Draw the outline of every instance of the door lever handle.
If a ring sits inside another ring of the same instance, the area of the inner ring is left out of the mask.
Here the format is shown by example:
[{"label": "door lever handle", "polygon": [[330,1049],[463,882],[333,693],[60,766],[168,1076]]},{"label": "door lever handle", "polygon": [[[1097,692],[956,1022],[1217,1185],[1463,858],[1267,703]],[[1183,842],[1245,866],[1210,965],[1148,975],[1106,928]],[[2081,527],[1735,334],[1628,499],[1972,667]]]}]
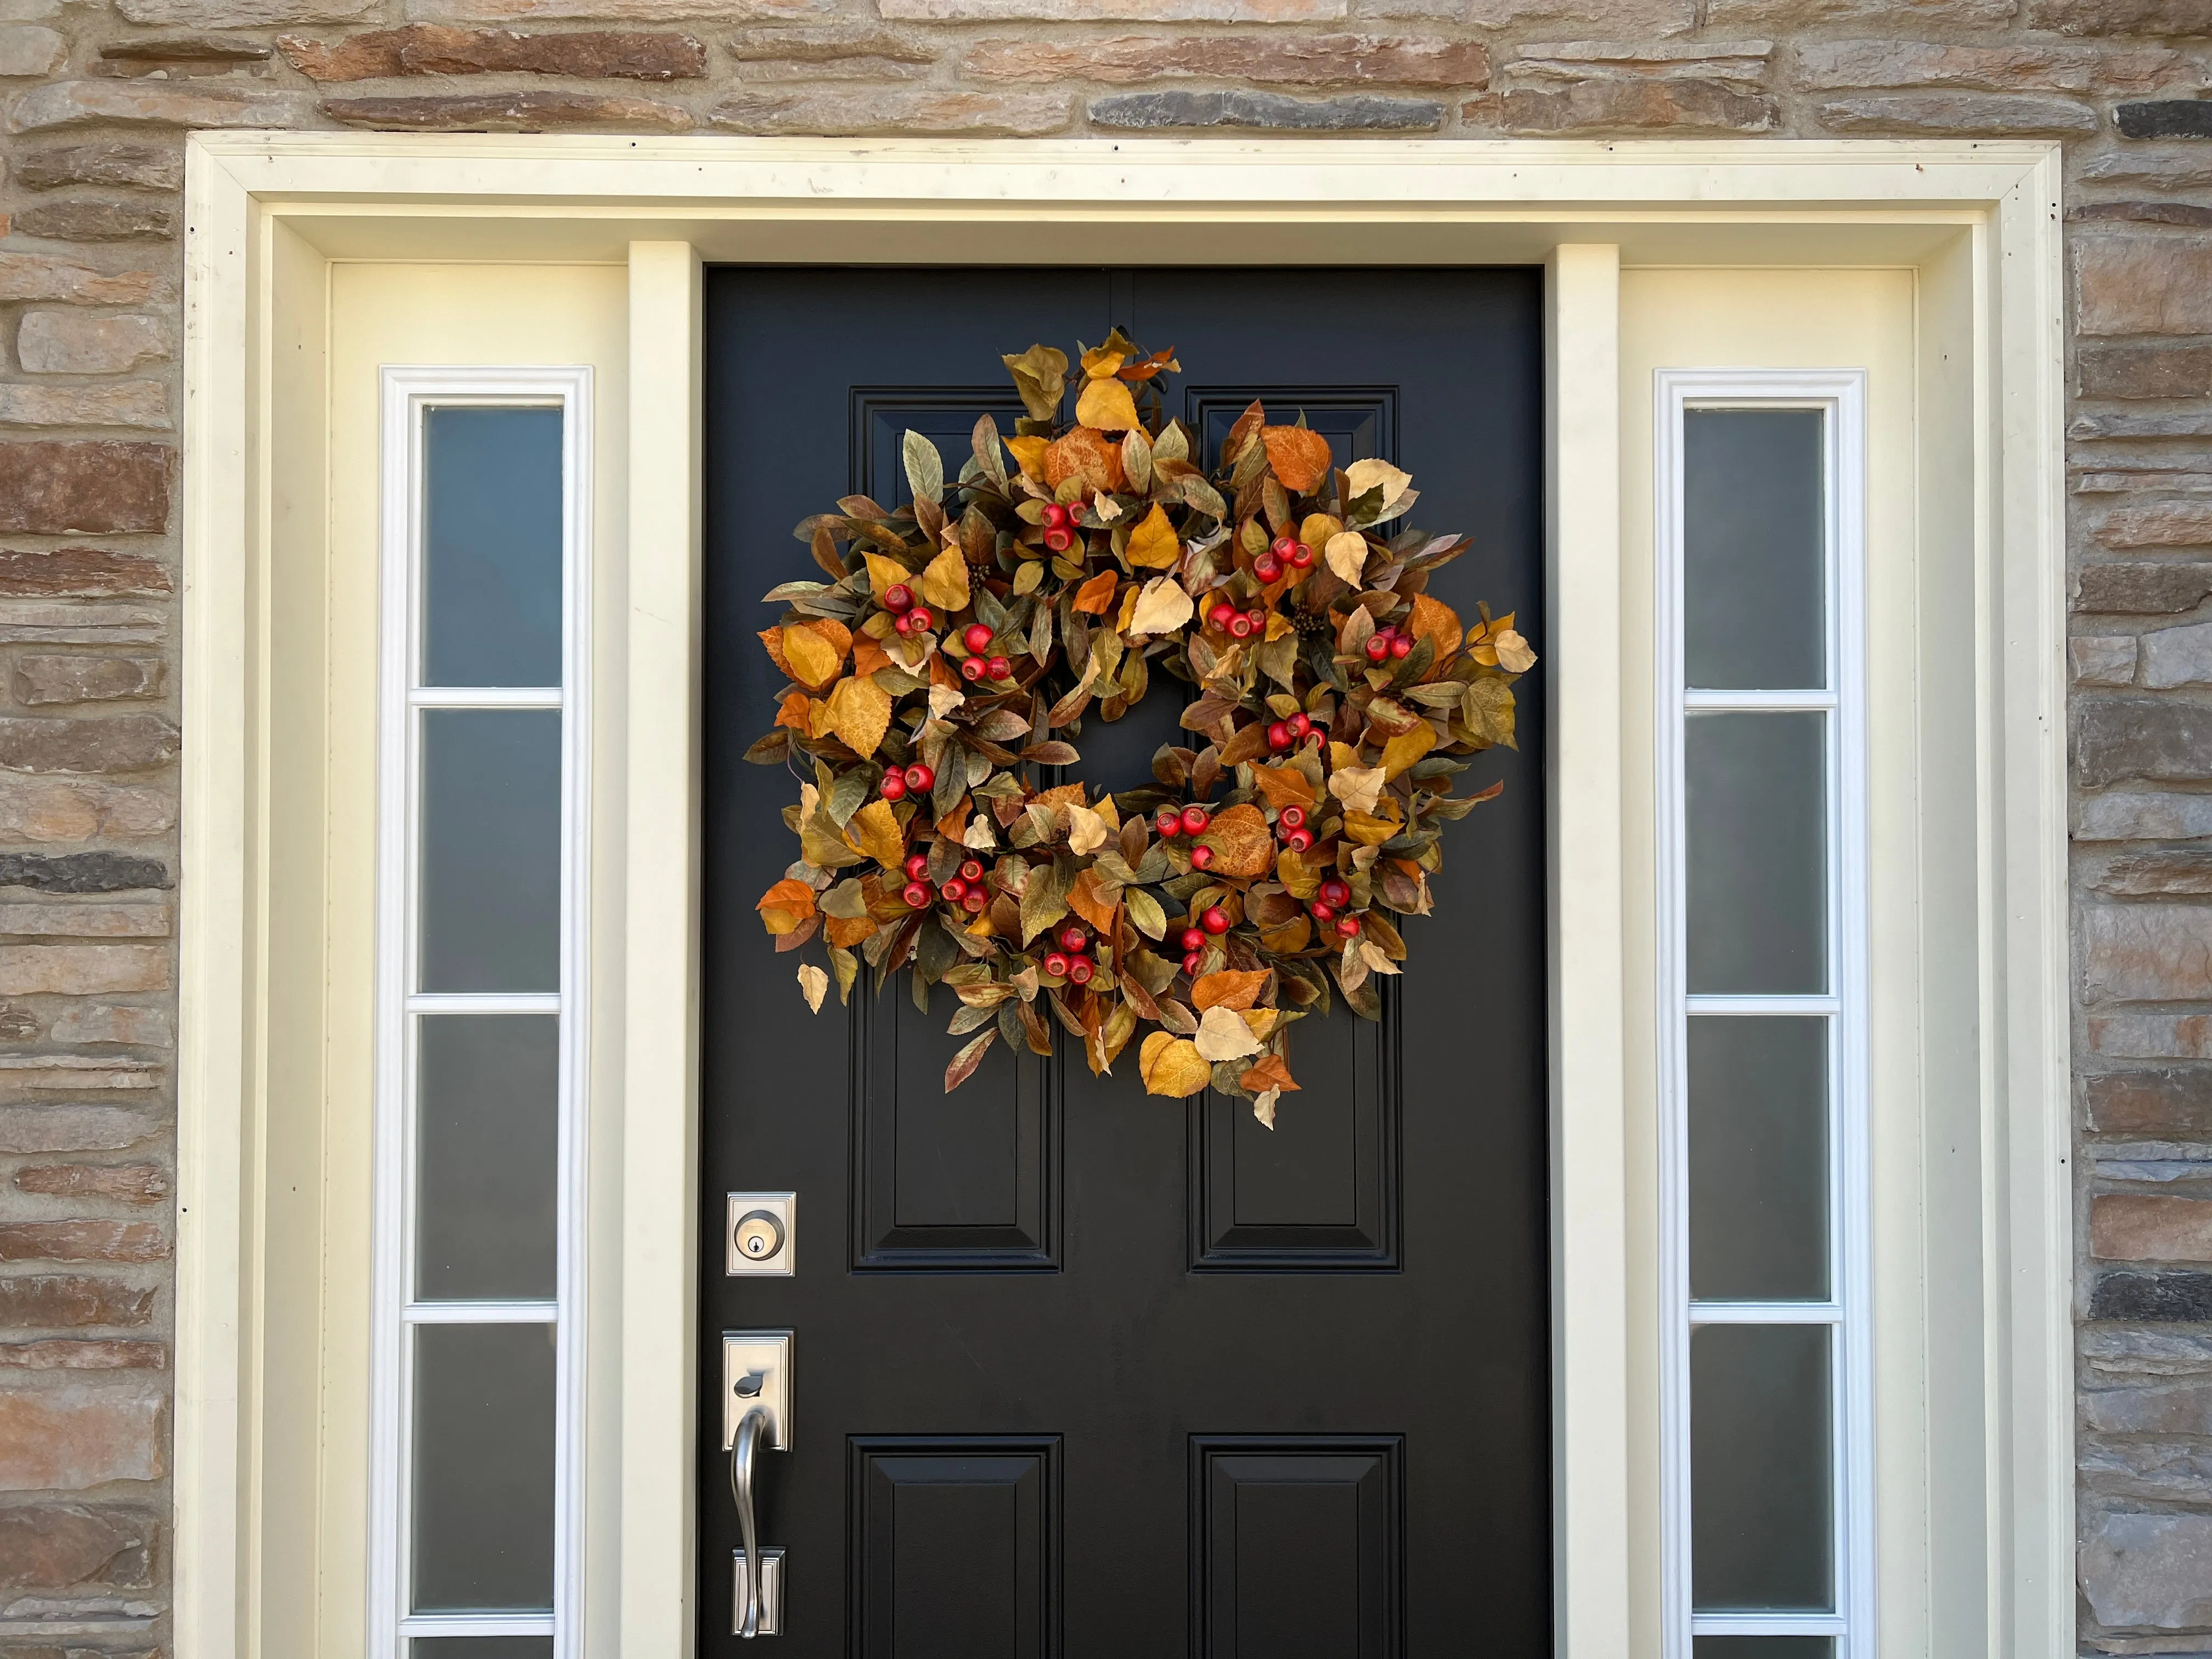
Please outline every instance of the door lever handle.
[{"label": "door lever handle", "polygon": [[[769,1426],[768,1413],[757,1405],[746,1413],[738,1427],[731,1453],[731,1483],[746,1562],[745,1600],[737,1634],[745,1640],[758,1636],[761,1621],[763,1561],[757,1538],[753,1486],[755,1464],[759,1437]],[[738,1392],[745,1392],[741,1382]]]}]

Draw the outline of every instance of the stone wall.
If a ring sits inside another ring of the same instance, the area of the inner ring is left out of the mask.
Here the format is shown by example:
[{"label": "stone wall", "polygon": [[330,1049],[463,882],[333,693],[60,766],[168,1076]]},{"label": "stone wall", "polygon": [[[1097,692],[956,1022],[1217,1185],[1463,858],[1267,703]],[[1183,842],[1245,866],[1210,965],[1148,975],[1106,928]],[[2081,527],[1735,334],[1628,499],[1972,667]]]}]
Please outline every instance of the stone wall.
[{"label": "stone wall", "polygon": [[0,1659],[146,1653],[165,1644],[173,1119],[173,902],[178,751],[175,467],[182,132],[191,126],[1026,136],[1240,130],[1295,133],[2057,136],[2067,142],[2075,338],[2071,351],[2078,1100],[2081,1643],[2084,1652],[2212,1654],[2212,0],[0,0]]}]

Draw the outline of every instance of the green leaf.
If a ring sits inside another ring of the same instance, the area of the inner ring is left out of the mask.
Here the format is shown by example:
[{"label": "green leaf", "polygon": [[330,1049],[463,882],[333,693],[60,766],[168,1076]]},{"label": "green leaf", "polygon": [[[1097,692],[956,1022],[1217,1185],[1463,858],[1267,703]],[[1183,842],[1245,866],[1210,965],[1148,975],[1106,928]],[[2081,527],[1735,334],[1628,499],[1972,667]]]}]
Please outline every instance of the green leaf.
[{"label": "green leaf", "polygon": [[1156,899],[1141,887],[1128,887],[1122,895],[1125,909],[1131,921],[1139,931],[1151,939],[1159,939],[1164,937],[1167,927],[1165,913]]},{"label": "green leaf", "polygon": [[902,438],[902,453],[905,472],[915,501],[936,502],[944,492],[943,458],[933,441],[917,431],[908,429]]},{"label": "green leaf", "polygon": [[826,915],[841,919],[854,920],[866,915],[866,902],[860,878],[848,878],[837,884],[823,895],[818,902],[820,909]]},{"label": "green leaf", "polygon": [[1020,907],[1024,945],[1030,944],[1039,933],[1069,913],[1060,863],[1036,867],[1024,890]]},{"label": "green leaf", "polygon": [[872,787],[871,780],[866,771],[856,769],[840,775],[823,800],[823,809],[841,830],[846,828],[854,814],[868,799]]},{"label": "green leaf", "polygon": [[978,416],[971,438],[972,450],[985,475],[1002,494],[1006,491],[1008,483],[1001,447],[1001,438],[993,416],[987,413]]}]

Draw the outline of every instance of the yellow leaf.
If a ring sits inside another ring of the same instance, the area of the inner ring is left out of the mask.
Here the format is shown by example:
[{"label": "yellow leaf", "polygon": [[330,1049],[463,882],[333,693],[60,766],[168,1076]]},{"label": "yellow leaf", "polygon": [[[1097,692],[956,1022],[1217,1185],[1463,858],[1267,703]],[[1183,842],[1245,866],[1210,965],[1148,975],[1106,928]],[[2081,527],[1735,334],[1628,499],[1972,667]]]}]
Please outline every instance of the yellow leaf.
[{"label": "yellow leaf", "polygon": [[1041,483],[1043,479],[1046,453],[1049,447],[1049,441],[1041,436],[1020,436],[1001,440],[1013,457],[1024,477]]},{"label": "yellow leaf", "polygon": [[818,690],[835,678],[842,664],[842,655],[819,634],[805,627],[787,627],[782,630],[781,644],[784,655],[796,678],[809,688]]},{"label": "yellow leaf", "polygon": [[1385,780],[1383,768],[1341,767],[1332,773],[1329,781],[1331,792],[1351,811],[1372,812]]},{"label": "yellow leaf", "polygon": [[1382,769],[1386,780],[1396,778],[1421,758],[1433,747],[1436,738],[1434,729],[1425,720],[1410,730],[1388,740],[1383,749]]},{"label": "yellow leaf", "polygon": [[1367,545],[1364,537],[1357,532],[1346,531],[1331,537],[1325,547],[1325,557],[1329,568],[1348,585],[1357,586],[1360,581],[1367,554]]},{"label": "yellow leaf", "polygon": [[1345,528],[1340,520],[1327,514],[1314,514],[1307,516],[1298,527],[1297,538],[1309,548],[1318,549],[1324,548],[1328,540]]},{"label": "yellow leaf", "polygon": [[824,703],[831,731],[854,752],[865,757],[872,756],[886,732],[892,711],[892,698],[872,680],[855,676],[839,681]]},{"label": "yellow leaf", "polygon": [[1114,376],[1127,360],[1126,353],[1107,345],[1101,345],[1085,352],[1079,361],[1087,377],[1097,379]]},{"label": "yellow leaf", "polygon": [[1389,821],[1362,811],[1346,811],[1344,833],[1352,839],[1366,846],[1378,846],[1397,834],[1397,826]]},{"label": "yellow leaf", "polygon": [[854,846],[889,870],[899,869],[905,854],[904,837],[890,804],[878,798],[858,810],[848,823],[848,833]]},{"label": "yellow leaf", "polygon": [[965,609],[969,602],[969,584],[967,567],[962,553],[956,548],[941,550],[915,580],[915,585],[921,596],[931,605],[938,607],[947,615]]},{"label": "yellow leaf", "polygon": [[1240,1016],[1255,1037],[1265,1041],[1273,1031],[1281,1017],[1279,1010],[1269,1007],[1257,1007],[1241,1011]]},{"label": "yellow leaf", "polygon": [[1174,567],[1180,558],[1180,544],[1163,507],[1156,502],[1144,519],[1131,529],[1127,552],[1132,564],[1139,568],[1168,568]]},{"label": "yellow leaf", "polygon": [[1146,1037],[1139,1050],[1139,1071],[1148,1093],[1184,1098],[1208,1086],[1212,1071],[1193,1042],[1177,1038],[1164,1031],[1155,1031]]},{"label": "yellow leaf", "polygon": [[811,963],[799,966],[797,978],[811,1011],[818,1013],[828,988],[828,976],[824,970]]},{"label": "yellow leaf", "polygon": [[864,554],[872,590],[879,601],[890,586],[910,583],[913,576],[904,565],[884,555],[870,551]]},{"label": "yellow leaf", "polygon": [[1200,1057],[1212,1062],[1244,1058],[1261,1052],[1261,1045],[1238,1012],[1218,1006],[1203,1012],[1194,1045]]},{"label": "yellow leaf", "polygon": [[1130,636],[1174,632],[1189,623],[1195,611],[1189,594],[1171,578],[1162,576],[1146,584],[1137,599],[1133,616],[1126,631]]},{"label": "yellow leaf", "polygon": [[1354,462],[1346,471],[1351,498],[1355,501],[1379,485],[1382,489],[1382,505],[1386,507],[1396,501],[1411,482],[1411,475],[1378,459],[1369,459]]},{"label": "yellow leaf", "polygon": [[1140,423],[1127,386],[1117,379],[1088,379],[1078,398],[1077,419],[1079,425],[1106,431],[1122,432],[1139,428]]},{"label": "yellow leaf", "polygon": [[1139,585],[1132,583],[1123,590],[1119,617],[1115,625],[1115,631],[1126,636],[1129,635],[1134,611],[1142,592]]}]

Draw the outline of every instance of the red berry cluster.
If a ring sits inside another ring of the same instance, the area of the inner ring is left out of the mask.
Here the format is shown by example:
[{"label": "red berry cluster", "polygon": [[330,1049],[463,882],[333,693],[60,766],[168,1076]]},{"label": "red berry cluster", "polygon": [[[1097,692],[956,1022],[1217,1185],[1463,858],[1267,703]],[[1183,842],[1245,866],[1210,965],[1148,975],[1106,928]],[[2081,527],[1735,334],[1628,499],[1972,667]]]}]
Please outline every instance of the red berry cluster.
[{"label": "red berry cluster", "polygon": [[[946,878],[937,889],[936,898],[972,916],[980,914],[989,902],[985,868],[979,860],[969,859],[958,865],[957,873]],[[929,908],[933,901],[927,880],[929,855],[917,852],[908,856],[903,867],[908,880],[901,895],[909,908],[919,909]]]},{"label": "red berry cluster", "polygon": [[1278,753],[1288,750],[1303,743],[1310,743],[1317,748],[1325,738],[1325,728],[1301,710],[1286,720],[1272,722],[1267,727],[1266,735],[1269,749]]},{"label": "red berry cluster", "polygon": [[1316,924],[1325,932],[1333,921],[1335,933],[1340,938],[1348,939],[1358,936],[1362,928],[1358,915],[1343,911],[1352,896],[1351,887],[1340,878],[1332,876],[1320,883],[1315,899],[1309,904],[1309,911]]},{"label": "red berry cluster", "polygon": [[1062,930],[1057,938],[1058,949],[1048,951],[1042,964],[1048,978],[1057,977],[1078,986],[1087,985],[1099,970],[1099,964],[1088,951],[1091,944],[1084,927],[1072,923]]},{"label": "red berry cluster", "polygon": [[927,633],[935,620],[927,605],[918,605],[910,588],[904,584],[895,584],[887,588],[883,597],[884,606],[894,614],[894,628],[902,636]]},{"label": "red berry cluster", "polygon": [[915,763],[899,769],[895,767],[887,770],[879,785],[880,793],[884,799],[896,802],[910,793],[919,795],[926,795],[934,787],[935,776],[933,769],[926,764]]},{"label": "red berry cluster", "polygon": [[1048,550],[1056,555],[1064,555],[1075,546],[1082,523],[1082,507],[1080,503],[1049,502],[1042,507],[1043,540]]},{"label": "red berry cluster", "polygon": [[1415,643],[1413,637],[1393,625],[1385,625],[1377,628],[1366,642],[1364,653],[1370,662],[1379,664],[1391,659],[1402,659],[1410,654]]},{"label": "red berry cluster", "polygon": [[992,650],[996,639],[993,629],[982,623],[970,623],[960,637],[969,654],[959,662],[959,672],[963,678],[972,684],[988,679],[996,684],[1011,678],[1012,672],[1010,659]]},{"label": "red berry cluster", "polygon": [[1226,601],[1218,601],[1207,612],[1208,622],[1215,630],[1234,640],[1243,641],[1263,633],[1267,623],[1267,610],[1257,605],[1243,611]]},{"label": "red berry cluster", "polygon": [[1294,537],[1285,534],[1276,538],[1268,548],[1255,557],[1252,567],[1255,576],[1264,584],[1272,584],[1282,579],[1286,568],[1302,570],[1310,568],[1314,558],[1313,550]]},{"label": "red berry cluster", "polygon": [[1275,827],[1278,836],[1287,848],[1302,854],[1311,848],[1314,838],[1312,831],[1306,824],[1307,814],[1304,809],[1295,805],[1285,805],[1279,812]]}]

